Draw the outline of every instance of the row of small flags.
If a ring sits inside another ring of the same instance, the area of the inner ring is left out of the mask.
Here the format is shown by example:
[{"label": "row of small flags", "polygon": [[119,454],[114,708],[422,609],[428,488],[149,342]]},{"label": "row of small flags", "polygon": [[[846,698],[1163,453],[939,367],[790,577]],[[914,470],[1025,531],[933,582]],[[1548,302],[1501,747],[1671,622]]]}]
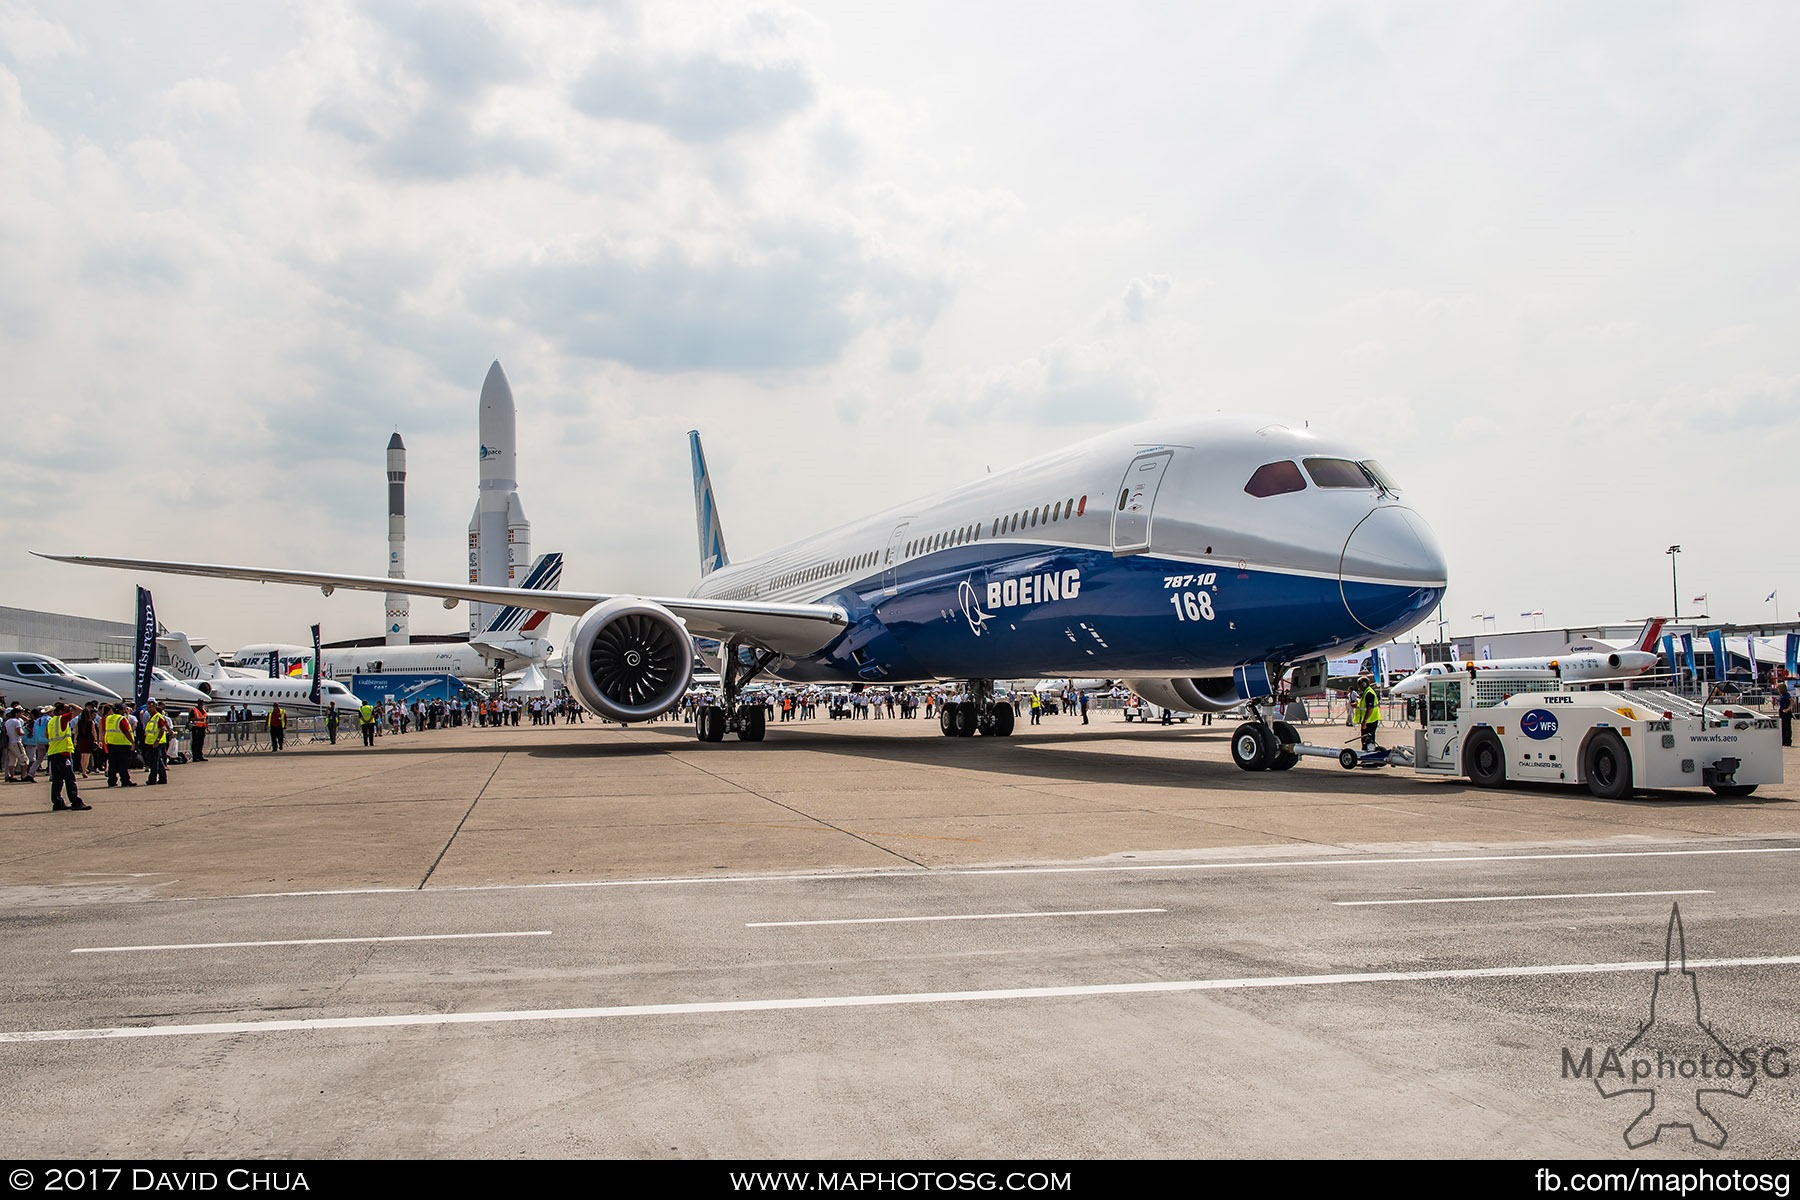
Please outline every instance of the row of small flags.
[{"label": "row of small flags", "polygon": [[[1698,672],[1694,653],[1693,634],[1664,635],[1662,641],[1663,657],[1673,670],[1677,662],[1676,647],[1679,640],[1681,656],[1680,661],[1689,677],[1698,678]],[[1726,641],[1723,632],[1715,630],[1706,634],[1713,652],[1713,678],[1722,683],[1727,679],[1728,661]],[[1800,633],[1788,633],[1785,639],[1785,666],[1789,677],[1800,675]],[[1756,645],[1759,639],[1754,636],[1745,636],[1745,653],[1753,675],[1756,669]]]}]

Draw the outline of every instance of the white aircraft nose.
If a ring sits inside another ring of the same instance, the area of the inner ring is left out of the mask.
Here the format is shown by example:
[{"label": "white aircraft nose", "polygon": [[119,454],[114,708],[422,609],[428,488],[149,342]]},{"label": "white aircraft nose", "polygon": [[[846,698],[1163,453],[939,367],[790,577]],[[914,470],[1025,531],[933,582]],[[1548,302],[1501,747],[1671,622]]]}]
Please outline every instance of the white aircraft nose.
[{"label": "white aircraft nose", "polygon": [[1346,607],[1357,621],[1370,630],[1385,629],[1403,614],[1416,608],[1422,589],[1443,589],[1447,580],[1447,566],[1441,548],[1428,524],[1415,512],[1399,504],[1376,507],[1356,526],[1345,543],[1340,561],[1340,582]]},{"label": "white aircraft nose", "polygon": [[1341,576],[1375,582],[1442,586],[1446,582],[1447,568],[1442,551],[1431,529],[1417,513],[1403,506],[1389,505],[1374,509],[1359,523],[1346,542],[1340,565]]}]

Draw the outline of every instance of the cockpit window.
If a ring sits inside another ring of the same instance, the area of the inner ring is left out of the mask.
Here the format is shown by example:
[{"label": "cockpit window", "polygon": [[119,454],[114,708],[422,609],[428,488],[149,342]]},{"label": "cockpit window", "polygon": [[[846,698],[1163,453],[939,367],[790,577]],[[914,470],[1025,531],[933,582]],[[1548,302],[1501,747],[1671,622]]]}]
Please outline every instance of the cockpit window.
[{"label": "cockpit window", "polygon": [[21,675],[40,675],[45,673],[42,665],[35,662],[21,661],[14,664],[15,673]]},{"label": "cockpit window", "polygon": [[1363,460],[1361,464],[1375,479],[1384,490],[1391,492],[1398,493],[1398,487],[1391,477],[1379,463],[1374,460]]},{"label": "cockpit window", "polygon": [[1298,467],[1292,461],[1279,461],[1263,465],[1258,468],[1245,486],[1245,492],[1256,497],[1266,497],[1304,490],[1306,485]]},{"label": "cockpit window", "polygon": [[1308,458],[1304,460],[1307,472],[1318,487],[1326,488],[1374,489],[1377,485],[1373,477],[1358,463],[1350,460],[1330,458]]}]

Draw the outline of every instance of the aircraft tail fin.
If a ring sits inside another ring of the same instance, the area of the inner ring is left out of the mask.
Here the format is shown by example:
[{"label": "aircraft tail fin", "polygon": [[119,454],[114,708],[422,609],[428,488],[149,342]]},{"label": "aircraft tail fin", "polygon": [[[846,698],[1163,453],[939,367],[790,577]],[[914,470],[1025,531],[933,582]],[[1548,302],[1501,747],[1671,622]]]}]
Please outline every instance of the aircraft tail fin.
[{"label": "aircraft tail fin", "polygon": [[705,576],[722,567],[728,565],[729,561],[709,474],[698,430],[692,430],[688,433],[691,453],[701,575]]},{"label": "aircraft tail fin", "polygon": [[218,655],[208,647],[196,651],[183,631],[158,634],[157,641],[167,652],[170,672],[187,683],[221,678],[224,674]]},{"label": "aircraft tail fin", "polygon": [[1656,649],[1656,643],[1666,622],[1665,618],[1656,617],[1647,621],[1635,648],[1640,651],[1655,653]]},{"label": "aircraft tail fin", "polygon": [[[509,605],[497,608],[480,636],[489,639],[496,637],[529,638],[539,636],[537,631],[551,614],[544,610],[534,610],[521,605]],[[558,589],[562,575],[563,557],[562,552],[550,552],[537,556],[520,587],[533,590],[553,591]]]}]

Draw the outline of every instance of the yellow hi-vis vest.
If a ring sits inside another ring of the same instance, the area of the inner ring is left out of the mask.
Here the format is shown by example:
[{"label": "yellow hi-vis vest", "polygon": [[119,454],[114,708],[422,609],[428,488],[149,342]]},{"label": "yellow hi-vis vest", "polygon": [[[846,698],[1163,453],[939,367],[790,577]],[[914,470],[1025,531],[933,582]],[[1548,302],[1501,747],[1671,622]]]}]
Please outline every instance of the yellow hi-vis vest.
[{"label": "yellow hi-vis vest", "polygon": [[1365,689],[1358,697],[1353,714],[1354,724],[1378,723],[1381,718],[1378,696],[1373,687]]},{"label": "yellow hi-vis vest", "polygon": [[115,713],[105,717],[104,740],[107,745],[130,746],[133,741],[127,716]]},{"label": "yellow hi-vis vest", "polygon": [[169,739],[169,723],[167,717],[160,713],[152,713],[146,720],[145,733],[145,744],[156,745],[165,744]]},{"label": "yellow hi-vis vest", "polygon": [[368,703],[364,703],[359,710],[359,722],[363,725],[371,725],[375,723],[375,711],[372,705]]},{"label": "yellow hi-vis vest", "polygon": [[48,726],[49,744],[47,752],[50,756],[74,754],[74,735],[71,723],[63,717],[53,714],[50,718]]}]

